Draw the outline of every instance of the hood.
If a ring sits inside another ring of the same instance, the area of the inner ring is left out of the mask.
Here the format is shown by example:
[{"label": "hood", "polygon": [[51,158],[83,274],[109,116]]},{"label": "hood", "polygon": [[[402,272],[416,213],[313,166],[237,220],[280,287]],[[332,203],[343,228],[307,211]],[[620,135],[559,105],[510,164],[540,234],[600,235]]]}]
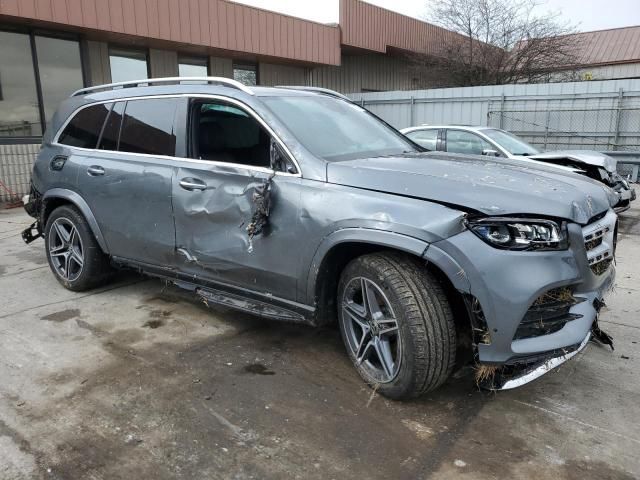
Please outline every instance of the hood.
[{"label": "hood", "polygon": [[618,200],[611,198],[607,187],[583,176],[563,172],[553,167],[537,166],[533,168],[524,162],[502,159],[495,161],[482,157],[431,152],[333,162],[327,164],[327,182],[418,198],[489,215],[511,215],[520,214],[564,218],[584,225],[594,216],[607,210]]},{"label": "hood", "polygon": [[551,151],[529,156],[531,159],[543,161],[569,159],[578,163],[582,163],[598,167],[602,167],[610,173],[616,172],[617,162],[614,158],[600,152],[587,150],[568,150],[566,151]]}]

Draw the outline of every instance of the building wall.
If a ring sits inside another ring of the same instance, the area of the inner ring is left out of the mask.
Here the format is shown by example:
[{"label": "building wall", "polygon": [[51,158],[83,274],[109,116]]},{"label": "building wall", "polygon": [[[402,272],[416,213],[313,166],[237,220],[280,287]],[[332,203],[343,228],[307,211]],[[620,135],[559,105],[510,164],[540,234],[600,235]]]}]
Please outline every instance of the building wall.
[{"label": "building wall", "polygon": [[288,65],[279,65],[267,63],[260,63],[259,66],[259,77],[258,75],[260,85],[271,86],[301,86],[308,85],[309,81],[309,69],[305,67],[301,67]]},{"label": "building wall", "polygon": [[1,0],[0,5],[0,16],[23,19],[29,22],[35,21],[53,27],[65,24],[81,30],[126,36],[133,40],[171,41],[187,45],[235,51],[255,55],[279,57],[306,62],[337,65],[340,61],[340,29],[336,26],[325,25],[223,0],[32,0]]},{"label": "building wall", "polygon": [[640,78],[640,62],[636,63],[622,64],[589,67],[578,70],[577,74],[578,78],[584,79],[595,80],[623,79],[628,78]]},{"label": "building wall", "polygon": [[364,55],[343,55],[341,67],[316,67],[311,72],[311,85],[335,90],[344,93],[356,93],[368,91],[403,90],[415,88],[415,82],[408,62],[399,57],[394,57],[373,53]]},{"label": "building wall", "polygon": [[178,55],[176,51],[151,49],[149,51],[149,65],[151,76],[152,78],[167,77],[174,77],[178,76]]}]

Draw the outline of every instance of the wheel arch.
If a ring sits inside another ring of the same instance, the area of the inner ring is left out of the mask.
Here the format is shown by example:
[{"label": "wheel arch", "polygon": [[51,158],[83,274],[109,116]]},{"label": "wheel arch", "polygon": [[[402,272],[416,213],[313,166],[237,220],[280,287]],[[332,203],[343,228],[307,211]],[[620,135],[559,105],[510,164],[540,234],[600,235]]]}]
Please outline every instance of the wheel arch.
[{"label": "wheel arch", "polygon": [[336,309],[335,296],[340,275],[345,266],[354,258],[366,254],[389,249],[398,250],[419,257],[424,253],[428,246],[428,242],[393,232],[361,228],[345,228],[336,231],[324,238],[316,251],[308,272],[306,291],[306,304],[316,305],[315,323],[320,324],[330,323],[335,317]]},{"label": "wheel arch", "polygon": [[41,214],[41,222],[43,230],[46,224],[48,217],[55,208],[67,204],[75,206],[85,218],[102,251],[107,254],[109,253],[108,248],[97,221],[88,204],[78,193],[68,189],[60,188],[54,188],[47,191],[43,196],[43,204]]}]

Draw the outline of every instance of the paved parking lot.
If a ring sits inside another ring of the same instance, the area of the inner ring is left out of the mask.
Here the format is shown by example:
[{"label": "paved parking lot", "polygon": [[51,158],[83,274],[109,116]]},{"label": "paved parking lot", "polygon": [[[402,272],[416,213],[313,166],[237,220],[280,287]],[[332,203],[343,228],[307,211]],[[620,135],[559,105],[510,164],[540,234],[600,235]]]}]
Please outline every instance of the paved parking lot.
[{"label": "paved parking lot", "polygon": [[18,234],[31,220],[19,209],[0,212],[0,480],[62,479],[369,478],[493,478],[628,479],[640,477],[640,207],[624,214],[618,256],[618,283],[601,318],[603,328],[615,338],[615,352],[592,344],[571,362],[534,383],[515,391],[492,394],[477,391],[470,370],[463,371],[439,390],[417,401],[403,403],[388,401],[365,387],[351,366],[335,327],[319,330],[276,323],[225,310],[208,308],[189,295],[158,281],[123,272],[113,284],[91,293],[75,294],[60,288],[47,267],[42,240],[26,246]]}]

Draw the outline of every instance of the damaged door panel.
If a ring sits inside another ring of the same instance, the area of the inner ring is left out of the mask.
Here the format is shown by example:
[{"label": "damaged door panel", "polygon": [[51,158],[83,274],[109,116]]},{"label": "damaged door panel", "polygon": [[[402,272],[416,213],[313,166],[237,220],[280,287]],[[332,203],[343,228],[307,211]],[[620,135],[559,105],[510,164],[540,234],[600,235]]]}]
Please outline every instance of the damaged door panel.
[{"label": "damaged door panel", "polygon": [[[291,176],[274,176],[271,182],[269,215],[261,230],[251,238],[247,229],[260,205],[259,193],[274,172],[252,170],[234,166],[209,165],[205,163],[178,168],[172,192],[176,223],[176,247],[188,253],[177,260],[180,269],[191,275],[214,281],[238,285],[295,301],[296,279],[299,258],[296,250],[290,247],[296,243],[298,225],[297,207],[300,193],[300,178]],[[205,189],[197,190],[185,189],[180,183],[183,178],[197,179],[206,185]]]}]

